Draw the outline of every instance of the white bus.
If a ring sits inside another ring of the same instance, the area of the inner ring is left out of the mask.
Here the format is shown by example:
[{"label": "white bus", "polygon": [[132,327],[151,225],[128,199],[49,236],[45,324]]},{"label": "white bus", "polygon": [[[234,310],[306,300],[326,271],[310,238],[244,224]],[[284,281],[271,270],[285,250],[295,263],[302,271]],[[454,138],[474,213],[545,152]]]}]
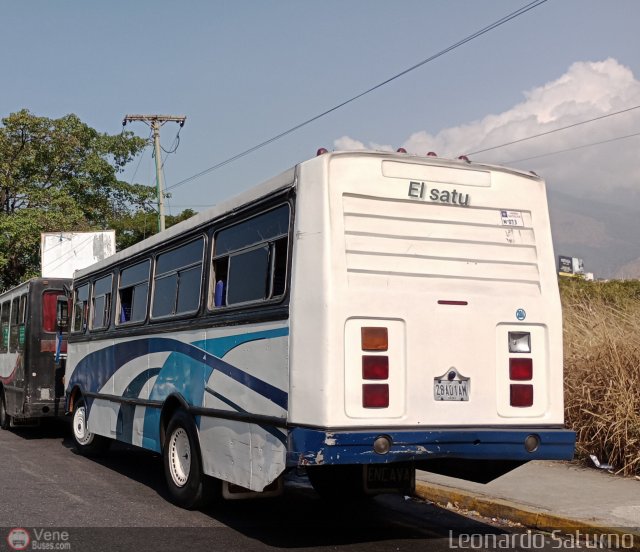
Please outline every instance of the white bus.
[{"label": "white bus", "polygon": [[314,487],[325,496],[411,490],[416,468],[486,482],[532,459],[571,459],[576,435],[563,427],[563,393],[561,312],[544,182],[535,175],[499,167],[397,153],[323,151],[319,155],[246,192],[76,274],[66,376],[67,410],[73,417],[73,434],[78,450],[96,454],[113,438],[163,454],[170,497],[188,509],[220,494],[229,497],[278,492],[285,470],[304,465]]}]

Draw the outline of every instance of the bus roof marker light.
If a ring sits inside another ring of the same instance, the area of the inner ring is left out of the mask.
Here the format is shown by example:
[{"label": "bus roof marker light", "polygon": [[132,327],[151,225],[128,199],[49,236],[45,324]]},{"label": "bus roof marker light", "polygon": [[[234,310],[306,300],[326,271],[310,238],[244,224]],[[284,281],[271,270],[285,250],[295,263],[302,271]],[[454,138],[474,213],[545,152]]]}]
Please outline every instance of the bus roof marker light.
[{"label": "bus roof marker light", "polygon": [[427,154],[427,156],[436,157],[437,157],[437,154],[435,152],[431,151],[430,150]]},{"label": "bus roof marker light", "polygon": [[319,156],[328,153],[328,150],[325,148],[319,148],[316,153],[316,156]]},{"label": "bus roof marker light", "polygon": [[401,147],[397,149],[397,153],[402,153],[406,154],[407,152],[407,150],[405,148]]},{"label": "bus roof marker light", "polygon": [[465,155],[460,155],[459,157],[458,155],[458,160],[460,160],[464,161],[469,164],[471,163],[470,159]]},{"label": "bus roof marker light", "polygon": [[361,327],[361,346],[363,351],[384,351],[388,350],[388,331],[386,327]]}]

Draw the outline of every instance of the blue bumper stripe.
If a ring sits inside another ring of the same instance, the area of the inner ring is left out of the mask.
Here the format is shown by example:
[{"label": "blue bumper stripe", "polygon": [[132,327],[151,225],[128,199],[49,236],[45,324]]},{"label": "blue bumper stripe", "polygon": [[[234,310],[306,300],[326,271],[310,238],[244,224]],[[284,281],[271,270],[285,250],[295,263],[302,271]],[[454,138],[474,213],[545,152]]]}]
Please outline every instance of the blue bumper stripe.
[{"label": "blue bumper stripe", "polygon": [[[391,431],[336,431],[296,428],[291,431],[291,446],[288,460],[291,465],[350,464],[383,463],[448,458],[484,460],[569,460],[573,457],[575,446],[575,432],[563,429],[532,428],[526,429],[466,429]],[[374,452],[373,443],[381,434],[391,438],[392,446],[387,454],[381,455]],[[524,446],[525,439],[533,433],[540,438],[540,446],[533,452],[527,452]]]}]

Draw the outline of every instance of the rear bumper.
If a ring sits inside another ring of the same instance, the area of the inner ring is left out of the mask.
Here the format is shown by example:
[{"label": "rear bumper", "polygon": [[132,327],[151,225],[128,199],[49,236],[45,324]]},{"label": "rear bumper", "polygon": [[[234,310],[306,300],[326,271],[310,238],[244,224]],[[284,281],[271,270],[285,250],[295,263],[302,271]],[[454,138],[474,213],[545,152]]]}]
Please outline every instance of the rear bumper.
[{"label": "rear bumper", "polygon": [[25,405],[24,412],[21,416],[16,416],[16,418],[23,418],[27,419],[34,418],[39,418],[63,416],[65,413],[65,403],[64,398],[57,398],[55,399],[32,401]]},{"label": "rear bumper", "polygon": [[[346,430],[331,431],[318,429],[298,428],[291,430],[288,465],[360,464],[402,462],[442,459],[521,461],[538,460],[569,460],[573,458],[575,446],[575,432],[559,428],[532,427],[515,429],[456,429],[385,431],[365,430],[350,431]],[[373,446],[375,439],[385,435],[392,442],[387,454],[375,453]],[[539,437],[539,446],[530,453],[525,447],[525,440],[532,435]]]}]

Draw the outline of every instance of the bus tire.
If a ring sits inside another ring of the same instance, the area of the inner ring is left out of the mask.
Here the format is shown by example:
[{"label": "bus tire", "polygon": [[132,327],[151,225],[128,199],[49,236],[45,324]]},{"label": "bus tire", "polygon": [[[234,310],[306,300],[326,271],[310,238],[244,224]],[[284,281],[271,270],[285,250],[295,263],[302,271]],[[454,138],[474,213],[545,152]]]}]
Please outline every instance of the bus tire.
[{"label": "bus tire", "polygon": [[6,430],[10,428],[11,418],[6,409],[6,402],[4,389],[0,389],[0,429]]},{"label": "bus tire", "polygon": [[72,434],[76,450],[81,454],[85,456],[98,456],[105,453],[110,448],[111,440],[105,437],[94,434],[88,431],[87,424],[87,412],[86,403],[82,397],[77,401],[73,411],[72,426]]},{"label": "bus tire", "polygon": [[211,502],[219,497],[221,488],[219,481],[204,474],[196,426],[193,417],[183,410],[177,410],[168,424],[163,449],[163,456],[165,476],[171,500],[174,504],[186,509],[194,509],[199,508]]},{"label": "bus tire", "polygon": [[364,467],[361,465],[322,465],[320,466],[307,466],[306,471],[310,482],[314,489],[323,499],[330,500],[345,500],[350,501],[366,499],[368,496],[365,491],[364,482]]}]

